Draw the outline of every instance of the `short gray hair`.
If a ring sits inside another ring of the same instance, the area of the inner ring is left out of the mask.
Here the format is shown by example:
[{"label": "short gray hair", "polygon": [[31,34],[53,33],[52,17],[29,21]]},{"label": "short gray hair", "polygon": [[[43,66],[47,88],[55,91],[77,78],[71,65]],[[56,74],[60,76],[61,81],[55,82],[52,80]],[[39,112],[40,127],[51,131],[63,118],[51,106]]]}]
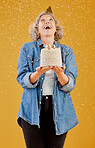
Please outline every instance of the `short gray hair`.
[{"label": "short gray hair", "polygon": [[59,26],[58,24],[59,22],[52,13],[46,12],[42,12],[37,18],[35,23],[32,23],[34,24],[30,26],[29,33],[31,38],[36,41],[39,39],[40,39],[40,34],[38,32],[38,27],[39,21],[42,15],[48,14],[52,16],[55,21],[56,29],[56,31],[54,35],[54,40],[58,41],[61,40],[62,36],[63,38],[63,26]]}]

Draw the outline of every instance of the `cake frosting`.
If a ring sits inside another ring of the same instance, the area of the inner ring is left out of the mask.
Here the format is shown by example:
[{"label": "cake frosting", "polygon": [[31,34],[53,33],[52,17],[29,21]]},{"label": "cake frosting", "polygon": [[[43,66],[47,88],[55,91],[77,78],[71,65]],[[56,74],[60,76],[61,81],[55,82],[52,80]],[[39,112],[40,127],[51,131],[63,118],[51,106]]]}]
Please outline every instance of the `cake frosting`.
[{"label": "cake frosting", "polygon": [[40,59],[40,67],[49,66],[62,66],[62,61],[61,52],[60,48],[53,48],[47,49],[49,48],[44,48],[41,50]]}]

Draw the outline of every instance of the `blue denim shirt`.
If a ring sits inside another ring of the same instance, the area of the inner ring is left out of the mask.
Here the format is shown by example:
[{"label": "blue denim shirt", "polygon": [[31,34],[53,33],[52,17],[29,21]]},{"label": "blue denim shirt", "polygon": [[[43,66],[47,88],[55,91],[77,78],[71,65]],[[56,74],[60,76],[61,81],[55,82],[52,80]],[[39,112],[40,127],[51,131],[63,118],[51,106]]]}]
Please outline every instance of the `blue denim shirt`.
[{"label": "blue denim shirt", "polygon": [[[44,48],[44,44],[42,42],[40,38],[39,40],[26,43],[23,45],[20,51],[18,62],[17,71],[17,79],[18,83],[22,86],[23,90],[22,98],[18,114],[17,121],[20,126],[21,126],[21,121],[20,119],[22,118],[32,125],[38,125],[40,128],[40,124],[39,120],[41,107],[42,91],[42,87],[43,81],[45,77],[45,73],[41,75],[37,81],[33,84],[30,83],[29,78],[30,74],[31,74],[36,71],[36,68],[40,66],[40,53],[42,48]],[[76,62],[73,50],[69,47],[65,45],[59,43],[55,41],[54,42],[54,43],[57,48],[60,47],[62,55],[62,64],[65,64],[66,70],[65,68],[64,72],[69,78],[69,82],[65,85],[62,87],[55,73],[54,74],[54,79],[53,98],[53,119],[55,124],[56,134],[57,135],[63,134],[64,133],[76,126],[79,123],[77,117],[74,107],[71,97],[70,92],[74,89],[76,81],[77,73],[77,69]]]}]

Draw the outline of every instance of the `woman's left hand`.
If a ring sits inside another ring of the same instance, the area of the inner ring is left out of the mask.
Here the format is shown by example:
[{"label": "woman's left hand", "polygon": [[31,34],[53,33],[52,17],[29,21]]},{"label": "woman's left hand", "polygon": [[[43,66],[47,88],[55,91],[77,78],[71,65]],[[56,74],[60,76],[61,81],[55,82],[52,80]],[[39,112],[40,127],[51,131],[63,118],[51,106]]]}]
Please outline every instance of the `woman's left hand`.
[{"label": "woman's left hand", "polygon": [[69,82],[69,78],[70,77],[66,76],[66,73],[65,75],[63,71],[66,69],[64,68],[66,68],[64,64],[63,67],[57,66],[51,66],[51,68],[56,74],[58,78],[58,80],[62,86],[63,86]]},{"label": "woman's left hand", "polygon": [[51,66],[51,68],[56,74],[57,75],[63,72],[65,69],[66,68],[64,64],[62,67],[58,66]]}]

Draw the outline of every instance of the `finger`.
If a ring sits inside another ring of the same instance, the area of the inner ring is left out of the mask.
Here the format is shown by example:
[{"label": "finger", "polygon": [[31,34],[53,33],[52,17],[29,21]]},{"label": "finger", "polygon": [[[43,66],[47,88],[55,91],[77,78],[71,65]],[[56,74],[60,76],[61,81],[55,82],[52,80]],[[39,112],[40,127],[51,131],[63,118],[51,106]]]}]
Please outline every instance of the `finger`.
[{"label": "finger", "polygon": [[38,71],[42,68],[40,67],[38,67],[37,66],[36,71]]},{"label": "finger", "polygon": [[46,67],[42,67],[42,71],[45,72],[51,69],[49,66],[44,66]]},{"label": "finger", "polygon": [[64,64],[62,67],[62,69],[64,69],[65,71],[66,68]]},{"label": "finger", "polygon": [[53,66],[52,69],[55,73],[59,71],[58,70],[56,66]]},{"label": "finger", "polygon": [[39,69],[39,67],[37,67],[36,70],[37,72]]},{"label": "finger", "polygon": [[59,71],[63,71],[61,67],[60,66],[56,66],[55,68],[57,72],[58,71],[59,73]]},{"label": "finger", "polygon": [[45,66],[41,68],[45,70],[46,69],[50,69],[50,66]]}]

